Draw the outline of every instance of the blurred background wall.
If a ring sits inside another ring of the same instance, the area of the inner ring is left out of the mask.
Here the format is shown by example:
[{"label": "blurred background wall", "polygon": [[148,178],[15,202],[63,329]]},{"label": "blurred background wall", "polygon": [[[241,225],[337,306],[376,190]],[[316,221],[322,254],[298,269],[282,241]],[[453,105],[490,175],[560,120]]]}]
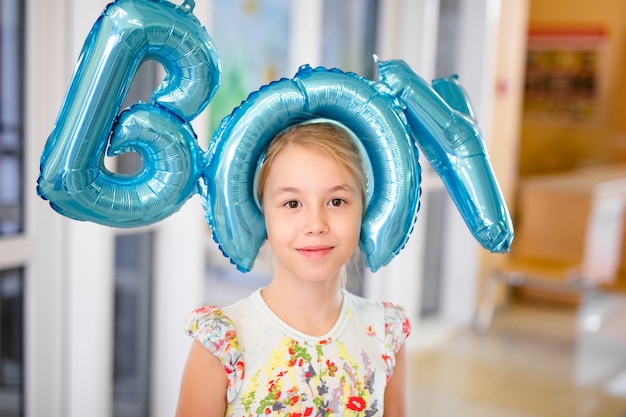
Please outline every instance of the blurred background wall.
[{"label": "blurred background wall", "polygon": [[[623,18],[626,12],[626,3],[619,1],[606,0],[595,3],[592,7],[584,1],[569,2],[557,0],[548,2],[533,1],[529,11],[529,31],[552,33],[554,38],[558,38],[559,33],[570,38],[569,48],[580,48],[583,43],[589,44],[589,50],[598,52],[594,55],[588,55],[588,68],[597,71],[597,78],[591,80],[594,84],[588,86],[592,95],[593,117],[578,113],[572,108],[552,109],[552,117],[528,114],[522,125],[519,159],[519,173],[524,176],[568,170],[585,166],[624,162],[626,158],[626,122],[623,116],[623,110],[626,103],[626,82],[623,75],[626,56],[626,23]],[[569,64],[561,63],[561,71],[584,71],[583,62]],[[568,49],[568,39],[561,39],[562,49]],[[557,87],[552,87],[553,96],[558,95]],[[577,33],[581,39],[575,40]],[[559,56],[552,56],[557,61]],[[559,104],[555,99],[554,106]],[[559,64],[553,63],[553,68]]]}]

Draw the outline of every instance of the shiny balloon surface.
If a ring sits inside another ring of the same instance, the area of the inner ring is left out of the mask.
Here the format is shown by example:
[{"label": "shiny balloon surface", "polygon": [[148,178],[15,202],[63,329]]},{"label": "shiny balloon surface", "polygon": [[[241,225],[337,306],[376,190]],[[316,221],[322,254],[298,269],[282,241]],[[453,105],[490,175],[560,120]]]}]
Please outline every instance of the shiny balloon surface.
[{"label": "shiny balloon surface", "polygon": [[323,118],[338,122],[353,133],[360,141],[372,172],[369,180],[371,198],[367,206],[362,225],[360,247],[368,266],[374,271],[389,262],[405,244],[412,229],[418,209],[420,176],[417,150],[398,111],[399,104],[389,95],[378,90],[373,83],[353,73],[302,66],[293,79],[283,79],[272,83],[251,94],[231,115],[224,119],[213,137],[209,163],[204,175],[208,191],[205,197],[205,210],[215,238],[223,252],[242,270],[249,270],[266,237],[264,219],[256,201],[254,188],[257,165],[269,143],[276,135],[290,126],[314,119]]},{"label": "shiny balloon surface", "polygon": [[393,95],[406,105],[405,114],[414,134],[416,143],[440,177],[474,237],[485,248],[493,252],[509,252],[513,237],[512,222],[491,166],[478,124],[473,117],[473,110],[464,92],[454,78],[435,82],[444,97],[439,94],[403,61],[399,60],[378,62],[379,80],[390,87]]},{"label": "shiny balloon surface", "polygon": [[[207,157],[198,146],[195,133],[189,123],[207,106],[220,83],[220,62],[215,48],[206,31],[191,12],[192,5],[185,3],[179,7],[167,1],[150,0],[119,0],[106,8],[91,30],[83,46],[74,74],[59,115],[42,153],[38,192],[58,212],[68,217],[116,227],[135,227],[157,222],[175,213],[196,190]],[[125,110],[121,108],[141,64],[147,60],[153,60],[162,64],[167,76],[152,95],[151,103],[136,105]],[[131,175],[116,174],[105,166],[105,155],[112,156],[131,151],[137,152],[142,158],[142,170]]]}]

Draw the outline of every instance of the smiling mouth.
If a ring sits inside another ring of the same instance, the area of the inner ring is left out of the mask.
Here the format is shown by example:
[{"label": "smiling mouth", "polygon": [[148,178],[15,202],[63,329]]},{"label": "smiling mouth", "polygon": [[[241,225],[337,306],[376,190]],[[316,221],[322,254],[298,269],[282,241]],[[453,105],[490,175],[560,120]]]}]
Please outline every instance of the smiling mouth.
[{"label": "smiling mouth", "polygon": [[309,247],[301,248],[297,249],[300,254],[309,259],[317,259],[321,258],[325,256],[332,251],[333,247],[329,246],[325,246],[321,247]]}]

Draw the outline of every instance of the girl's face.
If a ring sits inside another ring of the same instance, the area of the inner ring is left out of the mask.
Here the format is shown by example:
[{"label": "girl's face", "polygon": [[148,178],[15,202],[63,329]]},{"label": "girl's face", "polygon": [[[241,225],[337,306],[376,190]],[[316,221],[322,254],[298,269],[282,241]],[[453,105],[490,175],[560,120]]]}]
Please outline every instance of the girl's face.
[{"label": "girl's face", "polygon": [[318,151],[297,145],[288,145],[275,158],[269,170],[262,203],[268,238],[275,256],[275,276],[288,277],[310,281],[325,281],[339,277],[342,266],[348,261],[357,248],[359,239],[363,208],[363,203],[357,182],[349,171],[332,158]]}]

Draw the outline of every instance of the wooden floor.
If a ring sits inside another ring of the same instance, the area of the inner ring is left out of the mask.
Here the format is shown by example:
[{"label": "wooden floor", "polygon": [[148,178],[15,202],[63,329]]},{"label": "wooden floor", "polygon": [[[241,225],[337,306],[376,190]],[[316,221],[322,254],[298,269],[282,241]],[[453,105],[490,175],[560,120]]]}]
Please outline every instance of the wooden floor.
[{"label": "wooden floor", "polygon": [[[496,315],[490,332],[482,337],[469,329],[456,331],[442,343],[426,349],[419,349],[411,353],[409,376],[410,381],[409,396],[412,417],[626,417],[626,331],[618,330],[624,341],[598,336],[598,326],[591,329],[592,336],[580,330],[582,324],[594,324],[593,310],[586,318],[581,316],[580,310],[539,306],[512,306]],[[626,315],[622,315],[619,323],[626,324]]]}]

